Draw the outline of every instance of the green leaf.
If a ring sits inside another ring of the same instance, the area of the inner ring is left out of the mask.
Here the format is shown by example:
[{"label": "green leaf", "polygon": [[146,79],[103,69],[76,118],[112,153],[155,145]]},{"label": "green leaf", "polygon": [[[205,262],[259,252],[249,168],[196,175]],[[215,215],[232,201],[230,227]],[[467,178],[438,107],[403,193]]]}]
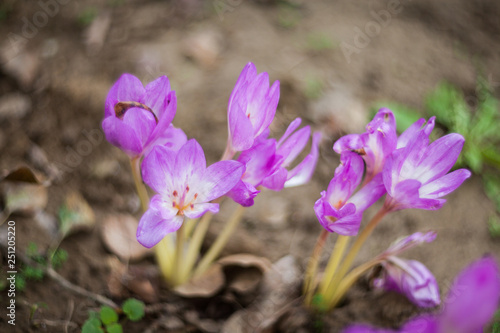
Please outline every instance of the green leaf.
[{"label": "green leaf", "polygon": [[24,274],[18,274],[16,277],[15,282],[16,290],[20,291],[24,291],[24,290],[26,287],[26,280],[23,275]]},{"label": "green leaf", "polygon": [[114,309],[108,306],[102,306],[100,312],[100,318],[103,324],[108,325],[115,323],[118,321],[118,316]]},{"label": "green leaf", "polygon": [[467,137],[471,122],[471,114],[466,101],[461,91],[450,83],[445,82],[438,85],[435,90],[428,95],[425,102],[426,109],[429,116],[436,116],[438,122],[446,126],[450,132],[457,132]]},{"label": "green leaf", "polygon": [[491,236],[497,238],[495,237],[500,237],[500,219],[498,216],[494,215],[495,216],[491,216],[489,220],[489,231]]},{"label": "green leaf", "polygon": [[109,333],[123,333],[123,330],[121,325],[117,323],[114,323],[110,325],[106,325],[106,331]]},{"label": "green leaf", "polygon": [[68,257],[68,252],[63,249],[57,249],[54,253],[51,260],[53,268],[56,269],[60,268],[65,261],[66,261]]},{"label": "green leaf", "polygon": [[82,327],[82,333],[104,333],[104,330],[102,329],[100,320],[96,318],[89,318],[89,319],[85,321],[84,325]]},{"label": "green leaf", "polygon": [[371,110],[374,115],[381,108],[389,108],[393,112],[396,119],[397,130],[400,134],[403,132],[415,122],[421,118],[420,114],[417,110],[402,104],[396,102],[392,102],[378,101],[373,106]]},{"label": "green leaf", "polygon": [[124,302],[123,307],[122,306],[123,311],[127,316],[129,320],[133,321],[137,321],[143,318],[145,305],[144,303],[136,299],[132,298],[130,298]]},{"label": "green leaf", "polygon": [[44,276],[44,273],[42,269],[36,268],[31,266],[27,266],[23,268],[23,272],[26,279],[38,281],[42,280]]},{"label": "green leaf", "polygon": [[477,146],[471,146],[470,143],[469,143],[462,153],[462,158],[465,162],[472,170],[472,171],[476,173],[480,173],[482,169],[483,163],[483,156],[481,152]]}]

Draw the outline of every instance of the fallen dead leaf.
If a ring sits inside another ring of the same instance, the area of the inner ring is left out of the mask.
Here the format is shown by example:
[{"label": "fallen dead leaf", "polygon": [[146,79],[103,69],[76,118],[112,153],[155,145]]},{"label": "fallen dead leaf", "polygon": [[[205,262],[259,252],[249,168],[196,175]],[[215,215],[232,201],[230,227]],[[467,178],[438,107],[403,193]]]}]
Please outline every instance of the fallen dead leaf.
[{"label": "fallen dead leaf", "polygon": [[225,279],[224,274],[222,269],[222,265],[215,263],[206,272],[201,275],[197,277],[192,279],[186,283],[175,288],[174,291],[177,294],[184,297],[193,298],[206,298],[211,297],[218,293],[225,285]]},{"label": "fallen dead leaf", "polygon": [[0,190],[1,200],[3,203],[3,209],[0,213],[0,225],[13,213],[18,213],[32,215],[42,210],[46,207],[48,200],[47,190],[46,188],[32,170],[27,167],[21,167],[6,173],[0,182]]},{"label": "fallen dead leaf", "polygon": [[137,219],[130,215],[120,214],[115,215],[109,215],[103,220],[100,232],[104,243],[109,250],[123,260],[138,260],[152,253],[152,250],[144,247],[136,240],[136,232],[138,223]]},{"label": "fallen dead leaf", "polygon": [[236,312],[226,321],[221,329],[222,333],[273,332],[273,326],[283,314],[288,305],[299,296],[293,291],[298,289],[301,278],[297,263],[292,256],[286,256],[273,264],[271,268],[266,270],[261,285],[258,298],[247,308]]}]

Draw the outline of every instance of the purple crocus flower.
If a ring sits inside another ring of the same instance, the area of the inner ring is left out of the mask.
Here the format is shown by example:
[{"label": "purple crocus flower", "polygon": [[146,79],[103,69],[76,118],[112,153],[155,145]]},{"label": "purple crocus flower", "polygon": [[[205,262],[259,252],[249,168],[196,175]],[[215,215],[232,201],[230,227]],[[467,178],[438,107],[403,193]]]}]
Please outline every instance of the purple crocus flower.
[{"label": "purple crocus flower", "polygon": [[110,143],[121,149],[132,158],[136,158],[146,154],[156,145],[161,144],[174,150],[180,148],[186,141],[186,136],[182,130],[175,128],[171,124],[176,112],[176,99],[175,92],[171,90],[169,81],[166,76],[162,76],[144,87],[138,78],[130,74],[123,74],[109,91],[105,104],[105,118],[102,125],[106,138]]},{"label": "purple crocus flower", "polygon": [[434,231],[429,231],[425,233],[420,232],[416,232],[409,236],[403,237],[397,240],[392,244],[390,246],[382,255],[383,257],[392,256],[396,256],[414,247],[424,243],[429,243],[435,240],[437,233]]},{"label": "purple crocus flower", "polygon": [[341,164],[337,168],[333,177],[326,191],[321,192],[321,198],[316,201],[314,208],[317,217],[323,227],[330,232],[335,232],[342,235],[351,236],[356,235],[359,229],[362,217],[362,213],[385,193],[385,189],[382,182],[382,177],[380,173],[356,193],[352,195],[360,183],[363,175],[364,166],[363,159],[357,154],[347,150],[341,153]]},{"label": "purple crocus flower", "polygon": [[318,132],[314,133],[312,137],[311,152],[296,166],[289,171],[289,167],[305,147],[311,134],[310,126],[306,126],[296,131],[295,131],[301,124],[301,118],[296,118],[289,126],[276,145],[277,164],[275,170],[263,180],[262,185],[265,187],[275,191],[279,191],[286,187],[292,187],[302,185],[308,182],[313,175],[319,155],[319,142],[322,135]]},{"label": "purple crocus flower", "polygon": [[401,253],[425,242],[427,243],[431,242],[435,239],[437,234],[433,230],[425,233],[418,232],[406,237],[401,238],[395,242],[384,252],[378,257],[383,258],[381,276],[374,280],[373,284],[375,288],[398,292],[404,295],[412,302],[420,307],[433,307],[439,305],[440,301],[438,285],[432,273],[421,263],[417,261],[401,259],[396,256]]},{"label": "purple crocus flower", "polygon": [[191,218],[197,218],[208,212],[217,213],[219,209],[219,204],[209,202],[225,194],[236,185],[243,173],[244,167],[241,163],[231,160],[217,162],[207,168],[205,156],[201,147],[195,140],[191,139],[176,152],[168,149],[163,146],[156,146],[145,158],[142,165],[142,174],[144,182],[158,193],[151,199],[149,208],[140,220],[137,232],[137,239],[144,246],[149,248],[155,245],[166,235],[179,229],[184,220],[184,216]]},{"label": "purple crocus flower", "polygon": [[298,186],[308,182],[312,176],[318,159],[319,153],[318,148],[320,137],[320,133],[313,134],[311,148],[311,152],[296,166],[292,169],[288,170],[289,166],[303,149],[309,140],[310,134],[310,128],[307,126],[295,132],[301,122],[301,118],[297,118],[291,123],[283,136],[277,143],[275,139],[265,139],[268,135],[269,131],[265,131],[256,139],[253,147],[242,152],[238,158],[238,161],[244,164],[246,169],[240,181],[228,194],[234,201],[246,207],[250,206],[254,204],[254,199],[259,192],[256,188],[262,186],[273,190],[278,191],[286,187]]},{"label": "purple crocus flower", "polygon": [[493,257],[487,256],[471,264],[457,276],[445,300],[442,311],[434,315],[423,315],[410,320],[399,330],[376,329],[365,325],[357,325],[347,328],[343,333],[449,333],[481,333],[495,313],[500,301],[500,269]]},{"label": "purple crocus flower", "polygon": [[437,306],[440,302],[439,289],[434,276],[422,263],[414,260],[406,260],[393,256],[389,256],[382,264],[383,269],[382,276],[374,280],[374,286],[388,291],[395,291],[404,295],[413,303],[418,306],[424,308]]},{"label": "purple crocus flower", "polygon": [[379,110],[371,122],[367,124],[365,133],[361,134],[350,134],[342,137],[336,141],[333,147],[334,151],[340,154],[345,151],[353,151],[359,153],[365,161],[366,165],[366,182],[370,181],[376,175],[383,170],[384,164],[386,159],[393,151],[396,147],[397,138],[396,129],[396,123],[395,118],[391,110],[384,108]]},{"label": "purple crocus flower", "polygon": [[403,133],[398,140],[397,148],[386,160],[383,172],[383,181],[388,193],[385,205],[387,209],[392,211],[409,208],[417,208],[429,210],[435,210],[441,208],[446,201],[442,197],[450,193],[460,186],[464,180],[470,177],[471,173],[465,169],[461,169],[448,173],[455,163],[460,153],[464,143],[464,139],[461,135],[454,133],[444,136],[429,144],[429,135],[434,126],[434,116],[422,127],[425,120],[421,119],[414,124]]},{"label": "purple crocus flower", "polygon": [[256,68],[253,63],[248,63],[242,71],[238,79],[230,97],[228,107],[228,128],[229,132],[228,143],[228,147],[231,157],[234,152],[248,150],[253,146],[255,138],[262,134],[269,126],[274,118],[279,99],[279,81],[275,81],[271,87],[269,87],[269,78],[266,72],[257,74]]}]

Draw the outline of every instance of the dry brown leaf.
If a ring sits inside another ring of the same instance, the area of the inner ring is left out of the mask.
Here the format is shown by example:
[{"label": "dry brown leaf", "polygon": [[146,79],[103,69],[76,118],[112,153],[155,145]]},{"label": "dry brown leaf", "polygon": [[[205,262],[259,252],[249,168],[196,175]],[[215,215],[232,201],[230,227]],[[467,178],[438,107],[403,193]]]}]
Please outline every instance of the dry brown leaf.
[{"label": "dry brown leaf", "polygon": [[44,209],[48,200],[47,190],[40,177],[36,175],[30,168],[23,166],[13,170],[5,172],[0,181],[0,194],[3,205],[3,209],[0,213],[0,225],[8,218],[11,213],[20,213],[32,215]]},{"label": "dry brown leaf", "polygon": [[218,263],[225,267],[228,266],[254,267],[255,267],[264,272],[271,268],[272,264],[267,258],[253,255],[249,254],[236,254],[227,256],[218,260]]},{"label": "dry brown leaf", "polygon": [[186,283],[175,288],[174,292],[181,296],[190,298],[199,297],[204,298],[211,297],[218,293],[225,285],[225,279],[221,264],[215,263],[204,273],[198,277],[192,279]]},{"label": "dry brown leaf", "polygon": [[136,239],[136,232],[138,223],[137,219],[130,215],[120,214],[115,215],[110,215],[105,218],[102,223],[101,234],[105,246],[113,253],[123,260],[138,260],[152,253],[151,249],[143,247]]}]

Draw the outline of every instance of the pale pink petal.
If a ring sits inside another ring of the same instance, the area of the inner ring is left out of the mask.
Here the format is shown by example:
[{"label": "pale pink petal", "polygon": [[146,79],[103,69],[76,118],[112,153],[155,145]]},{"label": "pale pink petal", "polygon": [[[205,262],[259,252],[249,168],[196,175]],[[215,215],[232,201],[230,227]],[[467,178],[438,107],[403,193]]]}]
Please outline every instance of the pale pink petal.
[{"label": "pale pink petal", "polygon": [[134,129],[130,126],[126,124],[121,120],[113,116],[111,116],[104,119],[102,123],[102,127],[106,137],[107,141],[123,150],[127,154],[132,157],[134,157],[141,154],[142,150],[142,143],[139,137]]},{"label": "pale pink petal", "polygon": [[309,139],[310,133],[310,126],[306,126],[299,130],[290,136],[277,150],[277,154],[284,157],[282,164],[283,167],[288,167],[293,161],[302,151],[306,145]]},{"label": "pale pink petal", "polygon": [[175,182],[184,186],[190,186],[192,187],[197,186],[197,182],[201,174],[202,175],[206,168],[206,159],[202,148],[195,139],[191,139],[178,151],[174,168],[172,175],[175,179]]},{"label": "pale pink petal", "polygon": [[295,168],[288,172],[287,179],[285,183],[285,187],[290,187],[302,185],[308,182],[311,178],[315,170],[319,155],[319,142],[321,138],[321,132],[317,132],[313,134],[311,149],[311,152],[305,157],[303,161],[298,164]]},{"label": "pale pink petal", "polygon": [[123,123],[133,128],[141,142],[143,147],[145,146],[149,139],[156,125],[154,117],[150,112],[140,108],[130,108],[123,117]]},{"label": "pale pink petal", "polygon": [[258,190],[252,185],[246,182],[240,181],[225,195],[244,207],[251,207],[254,203],[254,199],[260,191]]},{"label": "pale pink petal", "polygon": [[176,153],[168,148],[161,146],[155,146],[152,150],[144,159],[141,165],[143,179],[146,184],[157,192],[166,195],[171,195],[170,191],[173,191],[173,184],[172,180],[173,176],[173,171],[175,164]]},{"label": "pale pink petal", "polygon": [[152,145],[157,144],[156,140],[161,140],[164,134],[168,129],[174,117],[176,112],[177,102],[175,91],[171,91],[167,97],[169,100],[168,104],[162,114],[158,119],[158,123],[151,134],[149,139],[147,143],[148,145]]},{"label": "pale pink petal", "polygon": [[166,76],[162,76],[149,83],[145,88],[145,94],[142,99],[142,103],[151,108],[159,119],[163,117],[171,98],[170,95],[171,89],[169,80]]},{"label": "pale pink petal", "polygon": [[431,182],[436,179],[446,174],[453,166],[458,158],[464,144],[465,140],[460,134],[452,133],[438,139],[429,145],[422,160],[420,162],[415,173],[414,177],[418,179],[423,183]]},{"label": "pale pink petal", "polygon": [[433,181],[422,186],[419,190],[420,197],[424,198],[437,199],[446,195],[452,192],[460,186],[465,180],[471,176],[471,172],[466,169],[459,169],[447,174],[440,178]]},{"label": "pale pink petal", "polygon": [[178,230],[183,222],[183,217],[179,216],[175,216],[170,219],[164,219],[159,211],[149,209],[142,217],[139,223],[136,235],[138,241],[144,246],[148,248],[152,247],[162,240],[167,234]]},{"label": "pale pink petal", "polygon": [[254,141],[254,130],[252,124],[250,120],[245,114],[243,109],[239,105],[235,104],[230,107],[228,114],[228,122],[229,138],[232,148],[236,151],[243,151],[247,149],[251,148]]},{"label": "pale pink petal", "polygon": [[243,164],[237,161],[229,160],[225,160],[213,164],[207,168],[200,182],[196,186],[199,196],[196,202],[208,202],[222,196],[232,189],[240,180],[245,169]]}]

